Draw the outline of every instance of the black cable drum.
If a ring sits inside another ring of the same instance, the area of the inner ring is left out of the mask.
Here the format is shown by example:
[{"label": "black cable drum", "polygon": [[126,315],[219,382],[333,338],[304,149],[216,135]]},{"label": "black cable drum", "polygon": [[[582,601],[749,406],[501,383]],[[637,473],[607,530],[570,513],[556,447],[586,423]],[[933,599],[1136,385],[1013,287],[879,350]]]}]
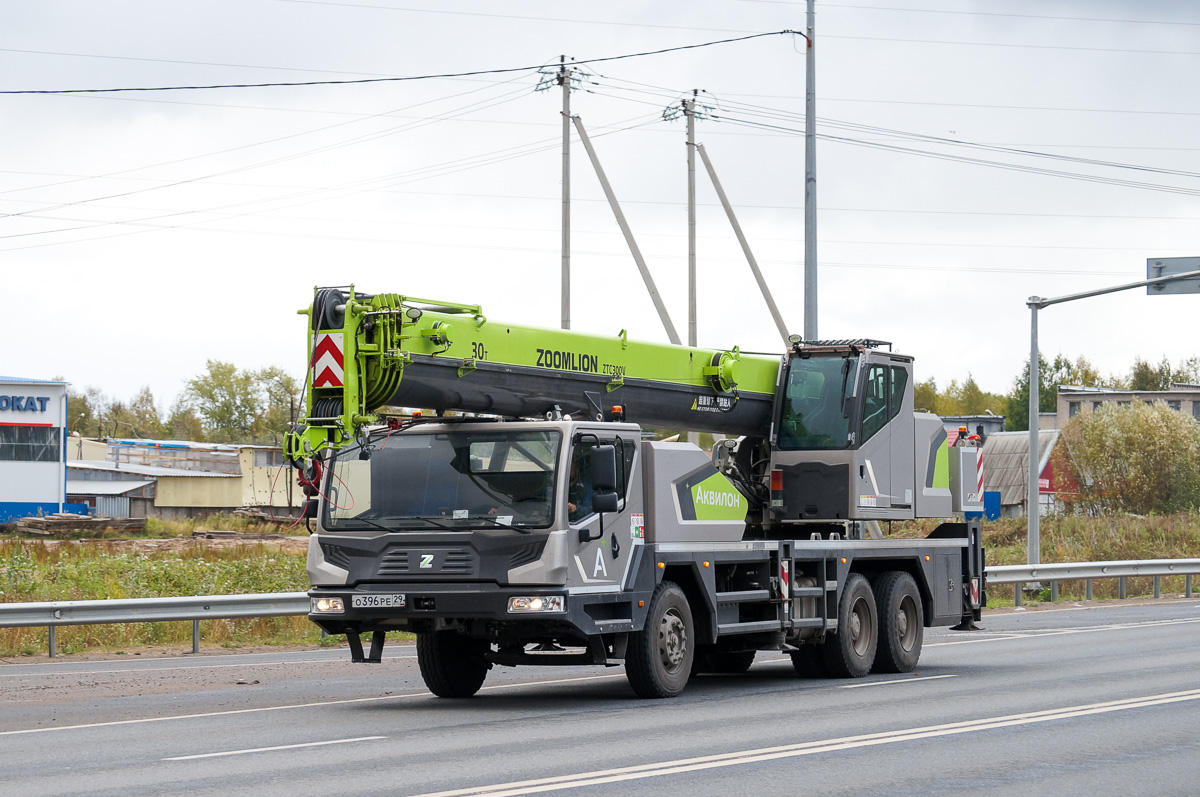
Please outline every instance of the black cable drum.
[{"label": "black cable drum", "polygon": [[311,321],[313,330],[323,330],[340,329],[344,324],[345,317],[344,306],[346,302],[345,294],[340,290],[333,288],[323,288],[318,291],[314,299],[311,314]]}]

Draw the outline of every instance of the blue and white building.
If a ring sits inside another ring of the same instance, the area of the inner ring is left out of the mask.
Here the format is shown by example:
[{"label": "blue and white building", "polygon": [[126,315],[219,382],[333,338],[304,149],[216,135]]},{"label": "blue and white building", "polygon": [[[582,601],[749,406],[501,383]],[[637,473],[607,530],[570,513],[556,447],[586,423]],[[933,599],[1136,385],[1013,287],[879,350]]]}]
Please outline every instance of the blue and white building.
[{"label": "blue and white building", "polygon": [[11,522],[23,517],[66,511],[66,468],[65,455],[67,406],[67,382],[0,376],[0,523]]}]

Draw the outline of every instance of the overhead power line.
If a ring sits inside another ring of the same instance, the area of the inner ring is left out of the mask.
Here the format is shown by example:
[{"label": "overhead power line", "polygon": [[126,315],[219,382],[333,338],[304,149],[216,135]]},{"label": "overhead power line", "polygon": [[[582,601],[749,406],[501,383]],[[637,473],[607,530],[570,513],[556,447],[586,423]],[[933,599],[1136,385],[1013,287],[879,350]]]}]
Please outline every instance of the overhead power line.
[{"label": "overhead power line", "polygon": [[[411,76],[384,77],[336,80],[195,85],[160,86],[156,87],[124,87],[77,89],[37,90],[0,90],[0,95],[50,95],[131,92],[147,92],[226,89],[291,87],[333,85],[347,85],[413,81],[504,74],[541,69],[545,64],[535,64],[516,67]],[[786,29],[681,46],[574,61],[578,65],[602,63],[703,48],[772,36],[787,35],[805,36],[800,32]]]},{"label": "overhead power line", "polygon": [[[833,10],[847,9],[951,15],[1033,19],[1052,21],[1084,22],[1098,22],[1124,24],[1145,24],[1179,26],[1200,26],[1200,22],[1164,20],[1148,20],[1029,14],[1002,12],[951,10],[943,9],[889,7],[835,3],[822,3],[822,10]],[[803,0],[740,0],[746,2],[796,6],[804,6]]]}]

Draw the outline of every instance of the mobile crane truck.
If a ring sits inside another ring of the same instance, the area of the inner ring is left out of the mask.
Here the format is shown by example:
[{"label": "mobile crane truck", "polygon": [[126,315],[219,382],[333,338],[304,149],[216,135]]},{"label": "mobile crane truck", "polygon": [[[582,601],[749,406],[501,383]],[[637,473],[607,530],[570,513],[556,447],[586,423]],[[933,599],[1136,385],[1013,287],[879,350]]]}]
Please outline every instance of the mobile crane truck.
[{"label": "mobile crane truck", "polygon": [[[986,602],[979,522],[944,522],[924,539],[881,539],[865,530],[869,522],[949,517],[961,509],[968,483],[952,478],[946,434],[937,416],[913,410],[912,359],[877,341],[792,342],[782,357],[693,348],[502,323],[486,318],[480,307],[390,294],[363,294],[351,288],[319,288],[309,308],[305,416],[290,429],[284,451],[308,494],[310,619],[331,634],[346,634],[353,661],[380,662],[387,630],[415,632],[420,671],[430,691],[442,697],[471,697],[494,665],[624,664],[631,689],[641,697],[676,697],[696,672],[745,672],[758,650],[786,650],[799,674],[861,677],[870,672],[912,672],[921,652],[924,626],[972,626]],[[648,440],[647,427],[724,434],[709,455],[691,443]],[[428,417],[380,416],[384,407],[423,408]]]}]

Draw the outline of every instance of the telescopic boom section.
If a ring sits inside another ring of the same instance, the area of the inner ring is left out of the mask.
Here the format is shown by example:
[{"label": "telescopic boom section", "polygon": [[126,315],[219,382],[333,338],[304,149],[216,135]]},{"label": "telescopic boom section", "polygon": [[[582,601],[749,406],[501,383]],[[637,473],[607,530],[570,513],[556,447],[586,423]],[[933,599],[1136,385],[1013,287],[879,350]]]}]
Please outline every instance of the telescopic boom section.
[{"label": "telescopic boom section", "polygon": [[339,448],[355,440],[363,426],[378,421],[377,410],[384,406],[480,413],[508,417],[571,417],[607,420],[618,406],[624,420],[650,427],[762,436],[767,433],[782,357],[743,354],[736,348],[724,351],[628,340],[624,331],[613,337],[489,321],[480,307],[390,294],[360,294],[353,289],[318,288],[313,305],[299,312],[309,317],[306,415],[289,434],[285,446],[287,457],[298,464],[309,461],[324,448]]}]

